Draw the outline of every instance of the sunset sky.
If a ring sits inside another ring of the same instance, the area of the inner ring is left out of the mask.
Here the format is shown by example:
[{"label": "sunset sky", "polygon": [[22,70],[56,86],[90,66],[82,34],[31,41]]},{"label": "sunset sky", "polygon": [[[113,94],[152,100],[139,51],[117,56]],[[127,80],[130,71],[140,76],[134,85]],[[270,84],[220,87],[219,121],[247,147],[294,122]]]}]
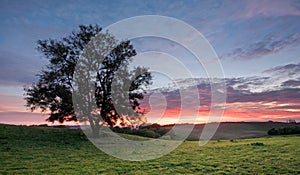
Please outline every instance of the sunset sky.
[{"label": "sunset sky", "polygon": [[[300,122],[300,0],[261,0],[193,1],[178,1],[174,0],[158,1],[113,1],[109,0],[97,1],[68,1],[50,0],[22,1],[1,0],[0,5],[0,105],[0,123],[21,124],[33,124],[46,123],[47,114],[42,114],[37,111],[33,113],[26,111],[22,88],[31,84],[37,80],[36,74],[47,64],[47,60],[36,50],[36,40],[54,38],[59,39],[69,34],[83,24],[97,24],[103,28],[125,18],[141,15],[161,15],[176,18],[183,21],[197,29],[210,43],[219,57],[223,67],[227,89],[227,103],[222,121],[285,121],[289,119],[294,119]],[[159,41],[151,38],[147,40],[136,40],[132,42],[138,53],[147,50],[158,50],[173,53],[180,59],[193,74],[197,89],[190,89],[198,91],[201,99],[199,109],[199,122],[204,122],[210,108],[210,87],[202,67],[193,63],[189,55],[180,49],[165,41]],[[175,122],[180,110],[180,98],[177,93],[165,90],[161,93],[166,95],[168,103],[163,119],[158,119],[156,115],[162,111],[153,111],[152,116],[147,120],[164,124]],[[193,121],[189,112],[182,114],[187,122]],[[189,80],[182,79],[177,81],[182,85],[189,85]],[[152,100],[161,97],[152,96]],[[154,81],[164,81],[161,79],[154,79]],[[155,60],[165,59],[161,57]]]}]

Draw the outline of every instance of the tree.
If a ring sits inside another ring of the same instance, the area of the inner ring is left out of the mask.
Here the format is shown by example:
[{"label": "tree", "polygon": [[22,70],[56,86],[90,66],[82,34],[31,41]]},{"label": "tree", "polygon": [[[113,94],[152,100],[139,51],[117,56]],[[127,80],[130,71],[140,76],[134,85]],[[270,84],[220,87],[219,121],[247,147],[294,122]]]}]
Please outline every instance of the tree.
[{"label": "tree", "polygon": [[[140,120],[139,116],[143,113],[139,106],[139,100],[142,99],[145,92],[145,87],[151,84],[152,76],[145,67],[136,67],[129,71],[129,64],[137,53],[129,41],[123,41],[118,43],[116,39],[108,33],[102,33],[100,27],[91,25],[87,26],[80,25],[78,32],[72,32],[72,34],[59,40],[50,39],[48,40],[39,40],[37,48],[50,62],[44,70],[38,75],[39,81],[24,89],[27,108],[33,111],[40,108],[42,112],[50,111],[47,121],[51,122],[58,121],[62,123],[65,121],[88,121],[91,126],[94,138],[99,135],[99,126],[102,124],[113,126],[118,123],[124,124]],[[121,107],[119,106],[126,101],[130,107],[126,106]],[[76,106],[73,105],[72,96],[76,98]],[[94,91],[84,92],[84,90],[94,89]]]}]

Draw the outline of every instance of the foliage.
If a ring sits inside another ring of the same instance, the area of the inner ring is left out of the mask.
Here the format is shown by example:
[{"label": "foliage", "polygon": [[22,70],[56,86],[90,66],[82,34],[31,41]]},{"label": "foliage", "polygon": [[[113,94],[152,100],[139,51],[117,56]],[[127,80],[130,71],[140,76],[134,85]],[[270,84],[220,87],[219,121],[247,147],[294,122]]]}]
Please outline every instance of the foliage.
[{"label": "foliage", "polygon": [[44,112],[50,111],[50,115],[47,120],[51,122],[56,121],[63,122],[76,120],[76,118],[72,104],[72,85],[74,69],[81,53],[85,46],[91,39],[94,36],[102,30],[99,26],[79,26],[80,30],[75,32],[59,41],[54,39],[44,40],[39,40],[37,48],[49,61],[47,67],[38,74],[39,80],[30,87],[25,88],[25,98],[27,102],[26,107],[33,111],[39,108]]},{"label": "foliage", "polygon": [[170,129],[165,129],[164,127],[157,124],[151,124],[153,125],[143,126],[142,126],[138,129],[133,129],[129,127],[113,127],[112,130],[117,133],[121,133],[135,135],[146,137],[154,138],[158,138],[162,136],[168,132],[169,130]]},{"label": "foliage", "polygon": [[268,132],[269,135],[283,135],[296,134],[300,134],[300,127],[285,127],[283,128],[279,128],[277,129],[273,128],[270,130]]},{"label": "foliage", "polygon": [[260,142],[255,142],[250,144],[253,146],[264,146],[264,143]]},{"label": "foliage", "polygon": [[[119,43],[114,37],[107,33],[101,33],[101,28],[97,26],[88,25],[90,26],[79,26],[79,31],[72,34],[59,40],[51,39],[38,41],[38,49],[49,61],[49,65],[38,75],[39,81],[30,87],[25,88],[25,98],[27,102],[26,107],[33,111],[39,108],[44,112],[50,112],[50,117],[46,120],[51,122],[56,121],[62,122],[67,121],[88,121],[96,135],[100,124],[106,124],[112,126],[119,122],[124,125],[127,122],[131,122],[135,119],[139,119],[138,117],[143,111],[139,108],[139,104],[138,100],[142,99],[145,92],[143,89],[149,85],[152,77],[145,67],[136,67],[130,72],[127,65],[132,61],[132,57],[137,54],[129,41],[123,41]],[[114,105],[128,100],[129,105],[125,108],[121,110],[116,110]],[[78,90],[78,86],[87,88],[91,83],[94,89],[94,94],[86,94],[85,89]],[[73,106],[72,96],[76,95],[77,99],[82,106]],[[74,87],[74,83],[78,84],[78,80],[89,80],[88,84],[84,84]],[[90,104],[96,104],[96,109],[88,110],[91,108]],[[91,45],[96,46],[91,50],[87,50]],[[135,118],[124,118],[124,116],[135,116]],[[92,73],[95,74],[93,81],[89,81],[94,77],[91,77]],[[94,100],[92,102],[88,96],[92,96]],[[73,76],[75,68],[78,73]],[[97,110],[100,112],[95,114],[93,110]],[[118,87],[113,90],[113,83],[116,83],[114,87]],[[75,114],[74,107],[77,109]],[[96,41],[90,42],[96,38]],[[113,94],[115,98],[111,98]]]}]

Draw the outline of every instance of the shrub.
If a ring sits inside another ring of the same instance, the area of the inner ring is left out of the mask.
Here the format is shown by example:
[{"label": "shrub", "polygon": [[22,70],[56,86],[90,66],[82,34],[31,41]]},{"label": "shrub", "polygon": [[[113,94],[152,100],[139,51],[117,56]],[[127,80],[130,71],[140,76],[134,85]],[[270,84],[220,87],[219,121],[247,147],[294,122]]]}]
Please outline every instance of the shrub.
[{"label": "shrub", "polygon": [[278,135],[279,134],[278,130],[277,130],[274,128],[273,128],[267,132],[269,133],[267,134],[272,135]]},{"label": "shrub", "polygon": [[114,127],[113,129],[112,127],[112,131],[117,133],[121,133],[135,135],[146,137],[155,138],[159,138],[157,137],[163,136],[161,134],[152,129],[142,129],[134,130],[128,127],[124,127],[122,128],[118,127]]},{"label": "shrub", "polygon": [[196,138],[198,137],[192,136],[191,135],[187,137],[186,140],[189,141],[198,141],[200,139]]},{"label": "shrub", "polygon": [[141,130],[137,130],[136,134],[140,136],[153,138],[157,138],[161,136],[161,135],[157,133],[152,130],[148,129],[139,129]]},{"label": "shrub", "polygon": [[264,146],[264,143],[260,142],[254,142],[256,143],[251,143],[251,146]]},{"label": "shrub", "polygon": [[273,128],[270,130],[268,132],[269,135],[283,135],[296,134],[300,134],[300,127],[286,127],[284,128],[279,128],[277,129]]}]

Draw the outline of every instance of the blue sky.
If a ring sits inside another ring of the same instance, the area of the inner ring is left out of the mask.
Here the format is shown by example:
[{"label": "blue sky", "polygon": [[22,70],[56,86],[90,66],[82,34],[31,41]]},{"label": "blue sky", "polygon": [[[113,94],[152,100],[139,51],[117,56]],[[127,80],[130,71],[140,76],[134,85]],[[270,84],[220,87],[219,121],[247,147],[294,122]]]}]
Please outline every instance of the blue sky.
[{"label": "blue sky", "polygon": [[[287,65],[299,65],[300,49],[300,0],[257,0],[241,1],[237,0],[219,1],[178,1],[174,0],[160,1],[113,1],[109,0],[97,1],[67,1],[49,0],[24,1],[18,0],[14,1],[6,0],[1,0],[0,5],[0,87],[0,95],[2,99],[0,103],[0,122],[6,120],[7,113],[25,112],[25,108],[21,104],[26,102],[22,100],[22,89],[24,85],[28,85],[37,80],[35,76],[48,62],[36,50],[36,41],[40,39],[56,38],[58,39],[77,29],[79,24],[97,24],[104,27],[123,19],[140,15],[162,15],[176,18],[185,22],[199,30],[210,43],[220,58],[224,69],[225,77],[229,78],[262,76],[278,76],[269,70]],[[188,57],[182,59],[196,75],[199,68],[190,63]],[[291,76],[287,75],[282,78],[282,82],[289,80]],[[297,74],[292,78],[298,80]]]}]

